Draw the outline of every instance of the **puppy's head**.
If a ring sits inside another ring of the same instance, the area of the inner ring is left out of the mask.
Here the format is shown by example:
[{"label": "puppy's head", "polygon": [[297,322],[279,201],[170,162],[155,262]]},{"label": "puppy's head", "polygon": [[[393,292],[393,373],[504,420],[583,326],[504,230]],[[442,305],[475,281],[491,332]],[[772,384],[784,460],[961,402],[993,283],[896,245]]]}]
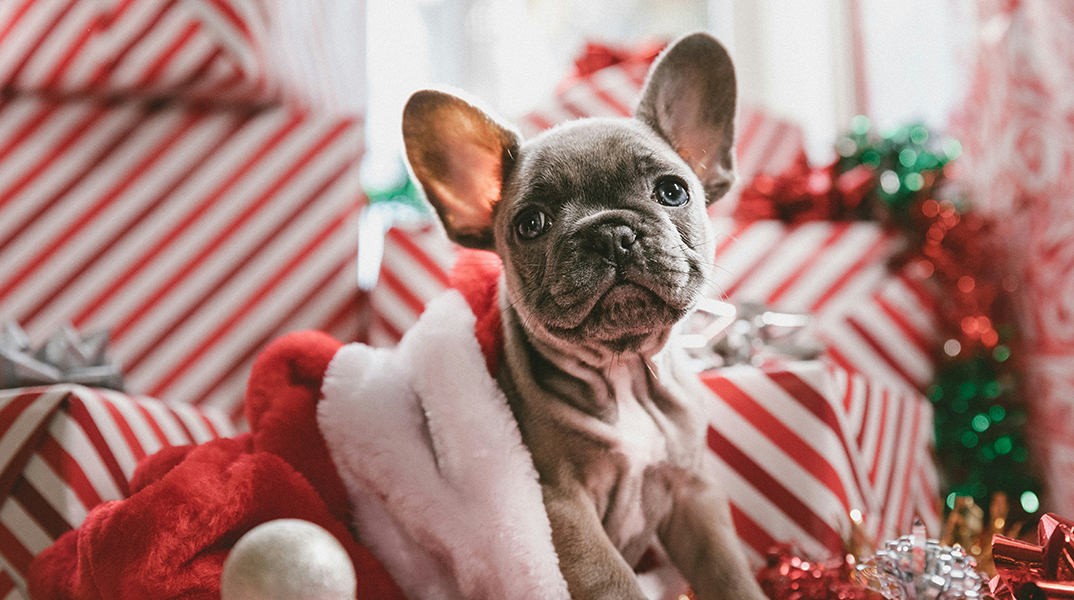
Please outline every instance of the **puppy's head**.
[{"label": "puppy's head", "polygon": [[615,352],[635,351],[662,345],[672,325],[689,311],[704,286],[712,263],[714,242],[705,208],[724,194],[733,180],[733,126],[736,90],[733,68],[725,49],[711,36],[695,33],[674,43],[654,63],[634,119],[583,119],[556,127],[523,144],[516,132],[466,100],[444,92],[422,91],[412,96],[404,111],[403,130],[408,160],[427,197],[437,211],[450,238],[467,247],[495,250],[504,262],[508,300],[528,330],[549,341]]}]

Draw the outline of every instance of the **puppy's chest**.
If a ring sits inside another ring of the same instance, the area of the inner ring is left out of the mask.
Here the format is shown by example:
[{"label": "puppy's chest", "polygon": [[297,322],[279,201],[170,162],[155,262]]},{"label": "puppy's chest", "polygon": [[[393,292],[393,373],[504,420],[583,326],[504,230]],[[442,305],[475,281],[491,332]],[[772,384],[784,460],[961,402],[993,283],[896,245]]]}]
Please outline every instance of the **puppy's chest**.
[{"label": "puppy's chest", "polygon": [[616,409],[615,417],[608,422],[607,445],[587,469],[585,485],[595,497],[606,530],[613,543],[626,555],[649,543],[657,525],[671,508],[673,489],[680,473],[689,468],[693,454],[688,433],[682,428],[681,415],[668,410],[668,399],[654,398],[651,390],[639,385],[637,372],[624,368],[609,372],[608,380],[614,394]]},{"label": "puppy's chest", "polygon": [[660,411],[651,397],[643,391],[635,392],[635,378],[629,369],[623,368],[609,372],[608,380],[613,393],[616,409],[612,423],[614,434],[610,438],[609,448],[611,455],[617,458],[621,468],[630,473],[642,473],[651,467],[666,464],[677,449],[674,438],[674,425],[666,414]]}]

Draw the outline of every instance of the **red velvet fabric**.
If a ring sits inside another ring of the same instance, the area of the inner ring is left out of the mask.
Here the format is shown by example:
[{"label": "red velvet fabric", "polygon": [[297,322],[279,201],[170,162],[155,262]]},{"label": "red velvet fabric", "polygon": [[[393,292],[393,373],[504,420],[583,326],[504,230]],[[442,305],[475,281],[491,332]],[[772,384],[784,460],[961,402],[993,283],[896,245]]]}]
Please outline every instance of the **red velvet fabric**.
[{"label": "red velvet fabric", "polygon": [[259,356],[252,373],[246,401],[252,433],[199,445],[164,449],[141,463],[132,479],[132,494],[128,499],[96,506],[79,529],[67,533],[35,559],[27,581],[34,600],[159,600],[175,598],[218,599],[223,561],[238,538],[256,525],[278,518],[300,518],[316,523],[331,532],[351,555],[358,577],[357,599],[366,600],[402,600],[403,594],[372,555],[357,543],[345,524],[351,522],[346,495],[316,425],[316,408],[325,367],[341,343],[317,332],[298,332],[276,340]]},{"label": "red velvet fabric", "polygon": [[498,371],[499,361],[503,343],[502,321],[500,317],[498,286],[499,278],[502,271],[502,263],[498,255],[487,251],[463,249],[459,254],[450,276],[451,286],[463,295],[477,319],[475,334],[485,357],[487,367],[491,375],[495,376]]}]

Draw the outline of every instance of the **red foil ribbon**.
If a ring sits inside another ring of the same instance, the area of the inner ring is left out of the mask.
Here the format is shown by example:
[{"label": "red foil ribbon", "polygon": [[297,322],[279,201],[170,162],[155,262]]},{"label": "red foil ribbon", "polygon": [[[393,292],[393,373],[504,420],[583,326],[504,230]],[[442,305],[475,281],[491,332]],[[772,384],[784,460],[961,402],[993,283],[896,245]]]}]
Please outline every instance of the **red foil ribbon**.
[{"label": "red foil ribbon", "polygon": [[734,217],[746,221],[777,219],[789,223],[824,220],[846,220],[866,218],[869,214],[862,214],[869,208],[863,201],[865,197],[875,186],[874,172],[863,164],[839,175],[835,163],[825,167],[813,168],[804,160],[800,160],[778,177],[760,173],[741,194]]},{"label": "red foil ribbon", "polygon": [[853,579],[855,568],[855,558],[851,555],[823,562],[817,562],[801,559],[789,545],[779,544],[768,550],[767,565],[758,572],[757,579],[769,600],[885,600],[880,593],[865,587]]},{"label": "red foil ribbon", "polygon": [[1038,545],[1013,539],[1000,535],[993,536],[993,555],[998,575],[990,581],[990,587],[995,600],[1045,600],[1074,599],[1074,522],[1050,513],[1043,516],[1038,526]]}]

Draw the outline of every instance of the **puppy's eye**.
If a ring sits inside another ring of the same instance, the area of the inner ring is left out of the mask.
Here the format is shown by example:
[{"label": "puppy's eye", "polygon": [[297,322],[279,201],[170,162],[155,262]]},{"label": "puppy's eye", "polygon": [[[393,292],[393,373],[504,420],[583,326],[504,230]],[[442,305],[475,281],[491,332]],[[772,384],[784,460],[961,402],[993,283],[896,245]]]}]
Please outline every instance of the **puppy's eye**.
[{"label": "puppy's eye", "polygon": [[516,223],[516,229],[520,237],[524,239],[533,239],[544,233],[549,227],[551,222],[547,215],[542,211],[534,209],[521,214]]},{"label": "puppy's eye", "polygon": [[689,199],[689,194],[684,185],[675,179],[663,179],[657,183],[654,192],[657,201],[664,205],[674,207],[681,206],[687,203]]}]

